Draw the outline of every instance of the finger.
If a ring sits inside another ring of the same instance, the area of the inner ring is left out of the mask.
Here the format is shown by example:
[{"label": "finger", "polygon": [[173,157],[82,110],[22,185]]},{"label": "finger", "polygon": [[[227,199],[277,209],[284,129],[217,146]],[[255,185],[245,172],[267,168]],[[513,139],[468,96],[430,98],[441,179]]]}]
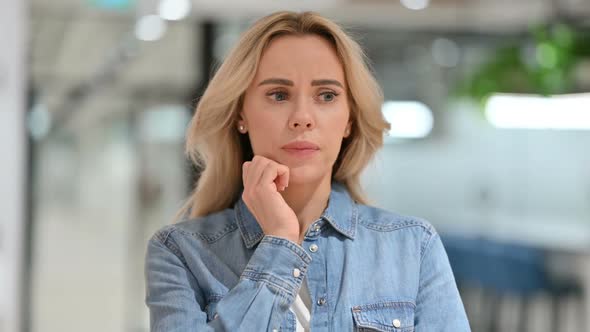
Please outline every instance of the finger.
[{"label": "finger", "polygon": [[270,161],[269,159],[259,156],[255,156],[252,161],[252,163],[249,169],[248,176],[248,184],[253,188],[260,184],[260,179],[264,170]]},{"label": "finger", "polygon": [[243,163],[242,168],[242,179],[244,188],[246,188],[248,186],[248,182],[247,182],[249,171],[249,167],[251,166],[251,162],[249,161],[247,161]]},{"label": "finger", "polygon": [[270,185],[274,187],[277,190],[282,190],[280,184],[278,184],[276,180],[278,175],[278,166],[279,164],[271,160],[266,166],[263,171],[263,174],[262,172],[258,185],[266,187]]},{"label": "finger", "polygon": [[282,190],[287,187],[288,187],[289,182],[290,170],[288,166],[280,164],[277,164],[277,178],[275,181],[279,184],[280,188],[284,188]]}]

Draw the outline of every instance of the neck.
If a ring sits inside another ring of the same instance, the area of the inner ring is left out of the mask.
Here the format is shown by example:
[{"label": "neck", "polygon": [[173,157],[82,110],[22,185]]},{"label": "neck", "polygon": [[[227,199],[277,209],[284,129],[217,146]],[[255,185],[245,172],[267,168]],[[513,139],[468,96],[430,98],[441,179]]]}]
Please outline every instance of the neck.
[{"label": "neck", "polygon": [[319,181],[311,183],[292,183],[281,193],[286,202],[296,214],[300,227],[300,233],[299,242],[301,244],[309,226],[321,216],[327,206],[331,190],[331,177],[329,176]]}]

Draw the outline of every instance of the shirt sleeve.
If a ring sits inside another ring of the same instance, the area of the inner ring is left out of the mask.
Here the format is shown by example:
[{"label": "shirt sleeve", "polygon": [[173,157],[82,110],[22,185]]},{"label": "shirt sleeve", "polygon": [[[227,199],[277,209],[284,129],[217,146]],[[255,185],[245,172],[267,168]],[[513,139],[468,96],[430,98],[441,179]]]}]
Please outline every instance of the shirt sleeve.
[{"label": "shirt sleeve", "polygon": [[423,257],[421,262],[419,286],[416,303],[415,324],[415,331],[420,332],[455,331],[459,332],[470,331],[468,320],[455,281],[449,262],[448,258],[439,235],[435,231],[430,237],[426,245],[423,250]]},{"label": "shirt sleeve", "polygon": [[288,239],[267,235],[261,240],[241,275],[238,283],[216,304],[216,314],[212,320],[202,308],[205,303],[203,294],[193,273],[200,273],[188,269],[180,251],[166,240],[154,236],[149,242],[146,255],[145,273],[146,279],[146,304],[149,309],[151,331],[179,332],[184,331],[268,331],[279,330],[280,324],[296,297],[311,261],[311,257],[302,247]]}]

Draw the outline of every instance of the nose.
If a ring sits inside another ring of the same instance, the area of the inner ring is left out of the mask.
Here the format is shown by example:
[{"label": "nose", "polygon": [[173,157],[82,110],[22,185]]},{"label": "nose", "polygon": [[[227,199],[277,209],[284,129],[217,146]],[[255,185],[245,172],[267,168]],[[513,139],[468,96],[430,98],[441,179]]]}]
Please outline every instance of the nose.
[{"label": "nose", "polygon": [[315,121],[312,115],[312,106],[308,105],[304,102],[296,102],[295,108],[289,120],[289,125],[290,129],[304,131],[313,129],[315,126]]}]

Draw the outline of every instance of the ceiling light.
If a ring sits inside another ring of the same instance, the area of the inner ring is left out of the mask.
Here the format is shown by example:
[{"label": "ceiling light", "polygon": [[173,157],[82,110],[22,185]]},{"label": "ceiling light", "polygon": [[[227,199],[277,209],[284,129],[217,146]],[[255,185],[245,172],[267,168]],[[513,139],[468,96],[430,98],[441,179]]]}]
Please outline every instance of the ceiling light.
[{"label": "ceiling light", "polygon": [[405,6],[406,8],[414,10],[420,10],[424,9],[428,7],[430,1],[428,0],[400,0],[401,4]]},{"label": "ceiling light", "polygon": [[395,138],[419,138],[426,137],[431,131],[433,127],[433,117],[432,112],[428,106],[420,102],[414,101],[386,101],[382,107],[382,111],[385,118],[390,124],[391,128],[389,132],[389,136]]},{"label": "ceiling light", "polygon": [[190,0],[160,0],[158,10],[159,15],[162,19],[169,20],[180,20],[188,16],[190,12],[191,8],[191,4]]},{"label": "ceiling light", "polygon": [[159,40],[164,34],[166,30],[166,23],[160,16],[156,15],[147,15],[140,18],[137,22],[135,28],[135,33],[136,37],[140,40],[147,41],[152,41]]}]

